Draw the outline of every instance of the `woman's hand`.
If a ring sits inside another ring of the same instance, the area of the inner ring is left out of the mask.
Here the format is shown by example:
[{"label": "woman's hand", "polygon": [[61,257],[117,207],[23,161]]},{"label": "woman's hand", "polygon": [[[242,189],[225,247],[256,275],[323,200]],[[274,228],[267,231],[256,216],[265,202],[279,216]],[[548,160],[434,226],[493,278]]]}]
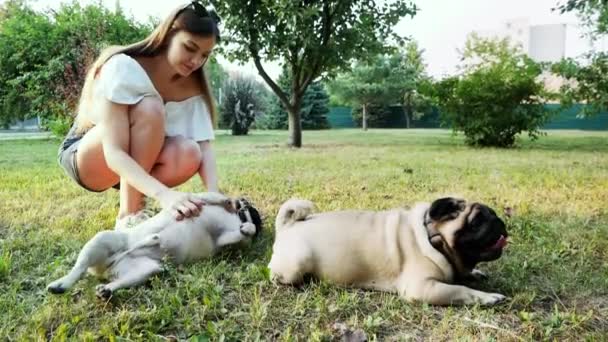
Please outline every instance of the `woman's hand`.
[{"label": "woman's hand", "polygon": [[190,193],[181,192],[168,189],[158,194],[158,199],[163,209],[168,210],[172,213],[176,220],[180,221],[185,218],[198,216],[200,213],[204,204],[203,200]]}]

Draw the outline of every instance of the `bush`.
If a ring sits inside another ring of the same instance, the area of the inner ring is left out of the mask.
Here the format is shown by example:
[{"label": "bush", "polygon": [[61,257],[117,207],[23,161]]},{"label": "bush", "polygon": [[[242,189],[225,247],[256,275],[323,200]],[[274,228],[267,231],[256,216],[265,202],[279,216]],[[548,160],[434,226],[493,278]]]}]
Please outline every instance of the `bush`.
[{"label": "bush", "polygon": [[73,121],[72,117],[66,116],[60,116],[60,117],[48,121],[44,126],[50,131],[57,137],[65,137],[69,131],[72,125]]},{"label": "bush", "polygon": [[[44,13],[33,11],[26,2],[11,0],[0,6],[1,21],[0,38],[0,106],[0,125],[6,125],[12,122],[38,116],[49,123],[63,116],[71,118],[75,111],[87,68],[102,48],[108,45],[121,45],[134,42],[143,38],[151,31],[151,25],[139,24],[119,10],[111,11],[99,4],[82,6],[76,1],[63,5],[57,10]],[[61,119],[62,123],[67,123],[67,119]]]},{"label": "bush", "polygon": [[465,64],[462,77],[450,77],[436,84],[435,95],[442,112],[442,120],[455,130],[464,132],[467,144],[481,146],[509,147],[514,145],[517,134],[526,131],[531,138],[536,139],[540,134],[539,128],[549,119],[549,112],[545,109],[544,102],[548,95],[544,90],[543,84],[536,80],[542,71],[541,66],[515,48],[510,47],[508,40],[496,41],[486,40],[473,36],[464,51],[465,63],[473,59],[473,64]]},{"label": "bush", "polygon": [[231,129],[233,135],[247,135],[250,127],[254,123],[256,118],[262,109],[262,103],[261,96],[257,89],[260,85],[253,79],[240,76],[235,76],[224,83],[223,90],[224,97],[220,109],[220,117],[219,124],[220,128],[224,128]]},{"label": "bush", "polygon": [[572,107],[579,103],[587,103],[583,106],[579,116],[592,116],[608,110],[608,52],[596,52],[587,55],[588,59],[588,64],[583,64],[573,59],[569,58],[556,63],[552,67],[552,71],[557,74],[565,78],[569,82],[564,82],[560,90],[559,97],[560,103],[565,107]]}]

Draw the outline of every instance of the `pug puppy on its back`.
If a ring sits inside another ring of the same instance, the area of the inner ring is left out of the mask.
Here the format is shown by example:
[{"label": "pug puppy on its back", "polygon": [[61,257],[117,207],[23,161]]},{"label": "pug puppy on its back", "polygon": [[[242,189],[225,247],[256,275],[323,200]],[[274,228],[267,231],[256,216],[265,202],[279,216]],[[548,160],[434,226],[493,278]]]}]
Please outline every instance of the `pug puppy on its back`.
[{"label": "pug puppy on its back", "polygon": [[168,211],[163,211],[130,229],[107,230],[98,233],[86,243],[80,252],[74,266],[68,274],[50,283],[47,287],[48,291],[55,294],[63,293],[68,290],[89,271],[97,276],[111,280],[107,283],[96,286],[97,296],[104,299],[110,298],[116,290],[141,284],[153,275],[162,271],[165,259],[176,265],[191,263],[210,257],[226,246],[252,240],[262,229],[262,220],[258,211],[244,198],[233,199],[216,192],[206,192],[197,194],[206,204],[200,216],[177,221]]},{"label": "pug puppy on its back", "polygon": [[439,305],[479,304],[493,305],[506,299],[502,294],[482,292],[456,283],[465,278],[478,278],[484,274],[474,269],[478,263],[498,259],[507,243],[508,234],[504,223],[491,208],[485,205],[451,197],[438,199],[432,203],[419,203],[409,210],[399,209],[384,211],[344,211],[313,214],[313,205],[310,201],[293,199],[283,204],[276,219],[276,236],[269,266],[272,279],[284,284],[300,283],[306,274],[337,284],[398,293],[408,301],[419,301]]}]

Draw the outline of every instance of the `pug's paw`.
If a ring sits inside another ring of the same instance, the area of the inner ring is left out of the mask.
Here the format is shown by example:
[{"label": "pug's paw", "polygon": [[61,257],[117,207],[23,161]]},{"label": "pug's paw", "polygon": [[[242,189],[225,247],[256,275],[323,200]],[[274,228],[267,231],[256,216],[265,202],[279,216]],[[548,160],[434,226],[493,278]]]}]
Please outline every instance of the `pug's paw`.
[{"label": "pug's paw", "polygon": [[487,293],[483,292],[479,295],[478,300],[480,304],[486,306],[490,306],[498,304],[506,300],[508,298],[507,297],[501,294],[495,293]]},{"label": "pug's paw", "polygon": [[67,288],[64,284],[63,285],[62,278],[51,283],[47,286],[47,291],[53,294],[61,294],[65,292]]},{"label": "pug's paw", "polygon": [[256,234],[256,229],[255,225],[249,222],[244,222],[240,227],[240,232],[244,235],[250,237]]},{"label": "pug's paw", "polygon": [[112,297],[113,291],[104,284],[99,284],[101,285],[96,286],[96,295],[99,299],[106,300],[110,299]]}]

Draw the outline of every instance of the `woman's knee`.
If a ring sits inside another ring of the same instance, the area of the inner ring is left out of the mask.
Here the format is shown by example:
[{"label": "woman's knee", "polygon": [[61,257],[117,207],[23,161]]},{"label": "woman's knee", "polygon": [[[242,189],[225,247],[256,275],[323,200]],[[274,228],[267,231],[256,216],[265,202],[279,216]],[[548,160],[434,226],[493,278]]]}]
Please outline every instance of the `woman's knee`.
[{"label": "woman's knee", "polygon": [[170,144],[164,152],[168,154],[163,159],[166,161],[171,161],[168,166],[172,166],[173,173],[179,178],[192,175],[199,169],[201,162],[202,156],[199,145],[195,141],[178,136],[179,137],[172,137]]},{"label": "woman's knee", "polygon": [[182,138],[178,140],[177,149],[177,153],[178,165],[180,165],[180,168],[184,170],[192,170],[196,171],[200,166],[202,158],[202,154],[199,145],[194,140]]},{"label": "woman's knee", "polygon": [[154,175],[165,184],[172,187],[181,184],[191,178],[200,168],[202,156],[199,146],[196,142],[179,136],[180,137],[168,137],[159,159],[158,168],[152,171]]},{"label": "woman's knee", "polygon": [[144,97],[141,101],[136,104],[131,106],[129,110],[129,118],[131,126],[144,126],[157,129],[164,134],[165,110],[164,106],[161,100],[154,97]]}]

